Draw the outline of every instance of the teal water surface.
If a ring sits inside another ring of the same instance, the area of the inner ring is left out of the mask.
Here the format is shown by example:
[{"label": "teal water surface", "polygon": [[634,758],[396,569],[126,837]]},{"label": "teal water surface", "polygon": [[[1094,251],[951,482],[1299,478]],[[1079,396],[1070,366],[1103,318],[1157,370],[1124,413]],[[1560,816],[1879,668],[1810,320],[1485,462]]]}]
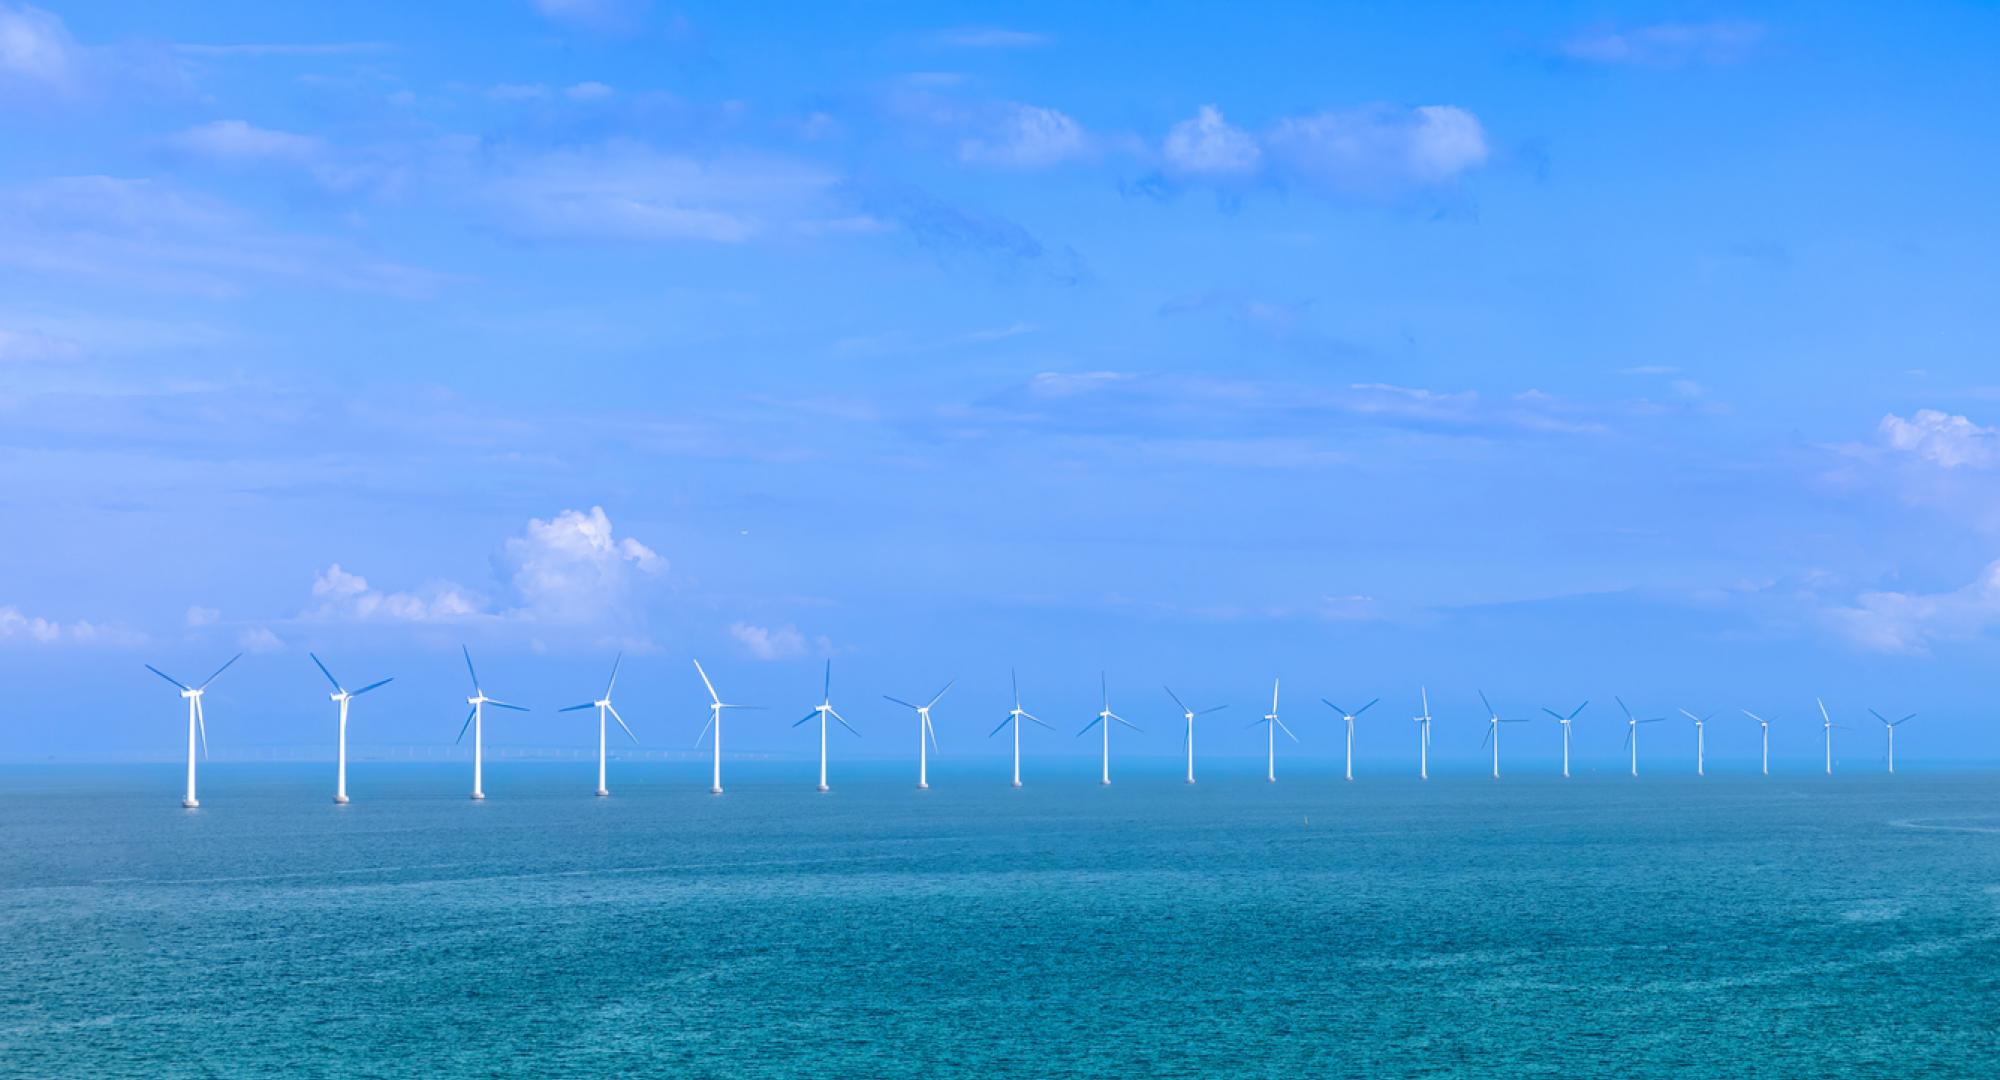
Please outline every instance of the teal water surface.
[{"label": "teal water surface", "polygon": [[204,772],[201,810],[180,810],[175,768],[7,767],[0,779],[0,1072],[14,1076],[990,1075],[1639,1077],[1644,1076],[1996,1076],[2000,1060],[2000,777],[1966,774],[1867,778],[1341,780],[1303,773],[1271,786],[1244,770],[1187,789],[1158,765],[1101,789],[1082,771],[1055,772],[1018,791],[987,779],[950,779],[920,793],[899,770],[858,773],[824,796],[811,790],[810,766],[732,766],[730,794],[712,798],[691,766],[625,766],[598,800],[593,766],[508,764],[488,770],[486,803],[468,801],[462,767],[357,766],[351,806],[331,805],[327,767],[223,765]]}]

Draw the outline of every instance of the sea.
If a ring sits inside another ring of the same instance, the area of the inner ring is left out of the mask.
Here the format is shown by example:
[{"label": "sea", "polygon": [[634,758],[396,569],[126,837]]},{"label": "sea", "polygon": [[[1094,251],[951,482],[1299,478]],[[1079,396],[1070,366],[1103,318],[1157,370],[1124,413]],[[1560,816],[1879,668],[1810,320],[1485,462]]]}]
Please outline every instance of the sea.
[{"label": "sea", "polygon": [[1079,763],[1045,767],[1013,790],[1004,767],[940,769],[920,792],[908,767],[848,766],[819,794],[814,763],[730,763],[719,798],[695,763],[613,763],[610,798],[594,798],[595,763],[494,763],[476,804],[463,765],[353,765],[348,806],[333,805],[331,765],[222,764],[203,769],[200,809],[180,808],[181,769],[169,765],[0,767],[0,1075],[24,1077],[941,1077],[1992,1077],[2000,1074],[2000,774],[1509,777],[1341,777],[1319,765],[1264,782],[1260,762],[1215,766],[1192,788],[1162,761],[1129,765],[1105,788]]}]

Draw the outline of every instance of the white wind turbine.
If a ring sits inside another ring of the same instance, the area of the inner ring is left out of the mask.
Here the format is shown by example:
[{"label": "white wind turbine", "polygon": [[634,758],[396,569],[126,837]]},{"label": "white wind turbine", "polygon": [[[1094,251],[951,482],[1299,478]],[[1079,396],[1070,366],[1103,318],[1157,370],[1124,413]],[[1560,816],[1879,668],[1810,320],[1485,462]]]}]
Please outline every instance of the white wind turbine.
[{"label": "white wind turbine", "polygon": [[1825,773],[1830,777],[1833,773],[1831,762],[1831,749],[1832,731],[1839,726],[1832,722],[1822,699],[1816,698],[1816,702],[1822,714],[1825,752]]},{"label": "white wind turbine", "polygon": [[202,695],[210,684],[242,656],[238,653],[198,686],[190,687],[150,664],[143,665],[155,674],[176,686],[181,696],[189,702],[186,787],[183,806],[191,809],[199,806],[196,796],[196,746],[198,732],[202,756],[206,757],[208,753],[205,732],[205,718],[201,704]]},{"label": "white wind turbine", "polygon": [[614,665],[603,696],[596,700],[562,708],[558,712],[572,712],[595,708],[599,714],[598,781],[595,794],[600,797],[609,795],[606,784],[607,732],[607,715],[618,723],[634,744],[639,744],[636,736],[618,713],[612,703],[611,697],[622,658],[622,651],[614,660]]},{"label": "white wind turbine", "polygon": [[1020,726],[1023,719],[1053,731],[1053,727],[1022,708],[1018,687],[1018,680],[1016,674],[1009,670],[1014,692],[1014,705],[1002,722],[989,735],[989,739],[1013,724],[1013,775],[1012,786],[1018,788],[1022,786],[1020,768]]},{"label": "white wind turbine", "polygon": [[1666,718],[1661,717],[1649,718],[1638,718],[1620,698],[1613,697],[1627,717],[1628,729],[1625,744],[1630,753],[1630,765],[1631,775],[1637,778],[1637,727],[1641,724],[1661,722]]},{"label": "white wind turbine", "polygon": [[1769,776],[1769,721],[1762,717],[1744,708],[1742,712],[1748,717],[1759,723],[1762,731],[1762,775]]},{"label": "white wind turbine", "polygon": [[1108,762],[1109,732],[1112,722],[1122,724],[1136,731],[1143,730],[1116,714],[1110,709],[1108,701],[1108,683],[1101,672],[1101,688],[1103,695],[1103,704],[1097,716],[1077,734],[1079,738],[1094,727],[1103,726],[1101,785],[1110,785]]},{"label": "white wind turbine", "polygon": [[919,789],[927,789],[927,759],[928,751],[937,747],[930,711],[955,682],[955,678],[946,683],[944,687],[925,704],[918,706],[891,696],[884,695],[885,699],[913,710],[919,719]]},{"label": "white wind turbine", "polygon": [[1352,764],[1355,720],[1378,702],[1380,698],[1372,700],[1357,710],[1350,712],[1322,697],[1323,703],[1341,715],[1345,723],[1346,759],[1346,780],[1353,780]]},{"label": "white wind turbine", "polygon": [[1491,705],[1483,691],[1479,691],[1480,699],[1489,712],[1489,727],[1486,737],[1482,742],[1482,748],[1490,742],[1492,750],[1492,777],[1498,779],[1500,775],[1500,744],[1499,733],[1501,724],[1511,722],[1527,722],[1522,718],[1502,718]]},{"label": "white wind turbine", "polygon": [[1273,693],[1271,711],[1258,720],[1251,722],[1251,727],[1261,724],[1267,727],[1267,782],[1275,783],[1275,733],[1281,729],[1297,744],[1296,736],[1283,724],[1278,714],[1279,680],[1274,676]]},{"label": "white wind turbine", "polygon": [[1712,713],[1707,716],[1698,716],[1683,707],[1680,712],[1694,723],[1697,736],[1697,776],[1705,776],[1705,723],[1714,717]]},{"label": "white wind turbine", "polygon": [[346,690],[315,655],[309,652],[309,657],[335,688],[329,698],[338,705],[337,784],[334,800],[336,804],[345,804],[350,801],[346,793],[347,737],[349,704],[352,699],[393,681],[393,677],[381,680],[351,692]]},{"label": "white wind turbine", "polygon": [[711,698],[710,717],[695,745],[699,747],[702,741],[708,737],[711,728],[714,732],[713,743],[713,767],[711,793],[718,795],[724,793],[721,781],[721,717],[724,709],[751,709],[756,707],[722,702],[715,688],[697,659],[694,664]]},{"label": "white wind turbine", "polygon": [[1559,713],[1544,706],[1543,711],[1547,713],[1561,725],[1563,740],[1563,757],[1562,774],[1565,779],[1570,778],[1570,752],[1572,723],[1588,704],[1587,700],[1566,715]]},{"label": "white wind turbine", "polygon": [[1428,710],[1427,688],[1420,688],[1423,708],[1422,715],[1411,719],[1419,725],[1420,737],[1420,779],[1428,780],[1428,750],[1431,739],[1431,726],[1432,718]]},{"label": "white wind turbine", "polygon": [[1887,740],[1887,770],[1890,775],[1894,775],[1894,735],[1896,728],[1914,718],[1916,714],[1912,713],[1894,721],[1889,720],[1877,711],[1871,708],[1869,712],[1884,724]]},{"label": "white wind turbine", "polygon": [[822,792],[830,791],[827,781],[827,721],[829,717],[858,737],[860,733],[851,727],[830,703],[830,659],[826,663],[823,687],[823,702],[792,725],[796,728],[817,716],[819,720],[820,762],[818,790]]},{"label": "white wind turbine", "polygon": [[1184,752],[1186,760],[1186,784],[1195,784],[1193,747],[1194,735],[1194,722],[1196,717],[1225,709],[1228,705],[1221,705],[1198,711],[1189,709],[1174,693],[1170,687],[1163,687],[1177,706],[1181,709],[1185,724],[1184,737]]},{"label": "white wind turbine", "polygon": [[469,649],[462,645],[462,651],[473,683],[474,695],[466,699],[472,707],[455,743],[462,742],[468,726],[474,734],[474,770],[471,800],[484,800],[482,782],[483,746],[483,706],[490,704],[498,708],[524,712],[530,711],[523,707],[503,702],[485,695],[481,686],[469,655]]}]

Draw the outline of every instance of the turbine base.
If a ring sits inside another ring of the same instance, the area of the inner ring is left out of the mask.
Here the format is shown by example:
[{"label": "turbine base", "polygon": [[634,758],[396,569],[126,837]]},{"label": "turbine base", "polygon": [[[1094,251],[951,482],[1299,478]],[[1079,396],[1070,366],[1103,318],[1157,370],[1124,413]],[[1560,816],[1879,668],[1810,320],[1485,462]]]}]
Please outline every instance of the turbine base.
[{"label": "turbine base", "polygon": [[608,796],[608,790],[604,788],[600,788],[595,791],[595,795],[598,797],[604,797]]},{"label": "turbine base", "polygon": [[1021,781],[1016,780],[1011,783],[1012,787],[1017,789],[1022,787]]},{"label": "turbine base", "polygon": [[483,792],[475,791],[471,793],[470,798],[475,801],[481,801],[485,799]]},{"label": "turbine base", "polygon": [[819,784],[816,789],[822,793],[830,791],[830,787],[825,784]]},{"label": "turbine base", "polygon": [[336,805],[343,805],[349,803],[349,799],[345,794],[335,795],[333,800]]},{"label": "turbine base", "polygon": [[921,782],[916,786],[920,790],[927,790],[929,786],[927,782]]},{"label": "turbine base", "polygon": [[711,790],[711,794],[715,795],[719,795],[723,794],[723,788],[719,786],[712,786]]},{"label": "turbine base", "polygon": [[190,798],[185,798],[182,803],[184,808],[191,809],[198,808],[199,804],[197,800]]}]

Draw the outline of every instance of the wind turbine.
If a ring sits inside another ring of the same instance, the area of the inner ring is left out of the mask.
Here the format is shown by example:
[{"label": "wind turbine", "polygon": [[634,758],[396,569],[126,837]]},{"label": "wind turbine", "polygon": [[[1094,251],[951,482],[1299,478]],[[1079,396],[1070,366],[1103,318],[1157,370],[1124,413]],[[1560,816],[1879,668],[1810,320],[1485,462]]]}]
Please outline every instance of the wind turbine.
[{"label": "wind turbine", "polygon": [[1267,782],[1275,782],[1275,732],[1282,729],[1295,743],[1299,741],[1289,728],[1284,726],[1278,715],[1278,702],[1279,680],[1274,677],[1273,694],[1271,711],[1249,725],[1253,727],[1261,724],[1267,727]]},{"label": "wind turbine", "polygon": [[1743,713],[1760,724],[1762,731],[1762,772],[1764,776],[1769,776],[1769,722],[1760,716],[1744,708]]},{"label": "wind turbine", "polygon": [[488,704],[508,710],[527,712],[526,708],[487,697],[484,693],[469,655],[469,649],[462,645],[462,649],[475,692],[473,696],[466,699],[472,707],[455,743],[462,742],[468,726],[474,733],[474,773],[471,800],[483,800],[482,776],[483,734],[483,707]]},{"label": "wind turbine", "polygon": [[1830,777],[1833,773],[1831,762],[1831,749],[1832,731],[1837,725],[1832,722],[1822,699],[1816,698],[1819,709],[1822,713],[1825,751],[1825,773]]},{"label": "wind turbine", "polygon": [[1186,784],[1195,784],[1193,761],[1194,721],[1196,717],[1223,710],[1228,705],[1221,705],[1198,711],[1189,709],[1174,693],[1170,687],[1163,687],[1182,712],[1185,724],[1184,741],[1184,749],[1186,760]]},{"label": "wind turbine", "polygon": [[1350,712],[1322,697],[1323,703],[1341,715],[1345,722],[1346,748],[1346,780],[1353,780],[1352,760],[1355,720],[1380,700],[1372,700],[1358,710]]},{"label": "wind turbine", "polygon": [[183,802],[185,808],[197,808],[199,804],[196,797],[196,744],[198,731],[202,756],[206,757],[208,753],[205,732],[205,719],[201,704],[202,697],[209,685],[241,657],[240,652],[198,686],[190,687],[150,664],[143,665],[150,671],[179,688],[180,695],[189,702],[187,777],[186,791]]},{"label": "wind turbine", "polygon": [[614,660],[614,664],[604,695],[596,700],[562,708],[558,712],[570,712],[596,708],[598,713],[599,727],[598,783],[595,794],[600,797],[608,796],[606,781],[606,754],[607,714],[618,723],[635,745],[639,743],[636,736],[615,709],[610,699],[622,658],[622,651]]},{"label": "wind turbine", "polygon": [[989,734],[989,739],[1010,725],[1013,725],[1013,777],[1012,786],[1018,788],[1022,786],[1020,775],[1020,726],[1023,719],[1053,731],[1053,727],[1026,711],[1021,705],[1017,676],[1010,670],[1014,693],[1014,705],[1007,715],[1006,719]]},{"label": "wind turbine", "polygon": [[393,681],[393,677],[384,679],[351,692],[346,690],[315,655],[309,652],[309,657],[335,688],[329,698],[338,705],[337,784],[334,800],[335,804],[345,804],[350,801],[346,793],[347,734],[349,706],[351,699]]},{"label": "wind turbine", "polygon": [[1894,775],[1894,735],[1895,729],[1910,720],[1915,718],[1916,714],[1912,713],[1894,721],[1889,720],[1877,711],[1871,708],[1869,712],[1884,724],[1887,738],[1887,770],[1890,775]]},{"label": "wind turbine", "polygon": [[1423,711],[1422,715],[1411,719],[1420,726],[1420,779],[1428,780],[1428,748],[1430,744],[1432,718],[1428,710],[1427,688],[1420,687],[1420,693],[1422,697]]},{"label": "wind turbine", "polygon": [[1103,704],[1097,716],[1077,734],[1079,738],[1093,728],[1102,725],[1103,737],[1101,785],[1110,785],[1108,762],[1109,731],[1113,721],[1138,731],[1143,730],[1111,711],[1108,701],[1108,684],[1102,672],[1100,676]]},{"label": "wind turbine", "polygon": [[1694,723],[1697,736],[1697,776],[1705,776],[1705,724],[1707,720],[1713,719],[1713,712],[1707,716],[1698,716],[1682,707],[1680,712]]},{"label": "wind turbine", "polygon": [[827,781],[827,721],[830,717],[859,738],[859,733],[849,725],[830,704],[830,659],[826,663],[822,703],[792,725],[796,728],[817,716],[820,721],[820,766],[818,790],[824,792],[830,790]]},{"label": "wind turbine", "polygon": [[697,749],[712,727],[714,732],[713,745],[713,767],[711,793],[718,795],[723,793],[721,782],[721,716],[724,709],[746,709],[755,707],[722,702],[714,687],[697,659],[693,663],[711,697],[710,717],[696,743]]},{"label": "wind turbine", "polygon": [[1661,722],[1666,718],[1661,717],[1649,718],[1638,718],[1620,698],[1614,696],[1614,699],[1627,716],[1628,730],[1625,743],[1630,752],[1630,770],[1633,777],[1637,778],[1637,741],[1636,736],[1638,724]]},{"label": "wind turbine", "polygon": [[885,699],[915,711],[919,720],[919,789],[927,789],[927,751],[936,748],[935,734],[930,715],[931,710],[956,681],[952,679],[924,705],[918,706],[891,696],[884,695]]},{"label": "wind turbine", "polygon": [[1543,712],[1547,713],[1561,725],[1563,738],[1563,763],[1562,774],[1565,779],[1570,778],[1570,754],[1571,732],[1573,722],[1588,704],[1587,699],[1566,716],[1544,706]]},{"label": "wind turbine", "polygon": [[1502,718],[1492,706],[1483,691],[1479,691],[1480,699],[1489,712],[1489,727],[1486,738],[1482,743],[1482,747],[1490,741],[1492,748],[1492,776],[1496,779],[1500,777],[1499,764],[1500,742],[1499,738],[1500,724],[1508,722],[1527,722],[1518,718]]}]

